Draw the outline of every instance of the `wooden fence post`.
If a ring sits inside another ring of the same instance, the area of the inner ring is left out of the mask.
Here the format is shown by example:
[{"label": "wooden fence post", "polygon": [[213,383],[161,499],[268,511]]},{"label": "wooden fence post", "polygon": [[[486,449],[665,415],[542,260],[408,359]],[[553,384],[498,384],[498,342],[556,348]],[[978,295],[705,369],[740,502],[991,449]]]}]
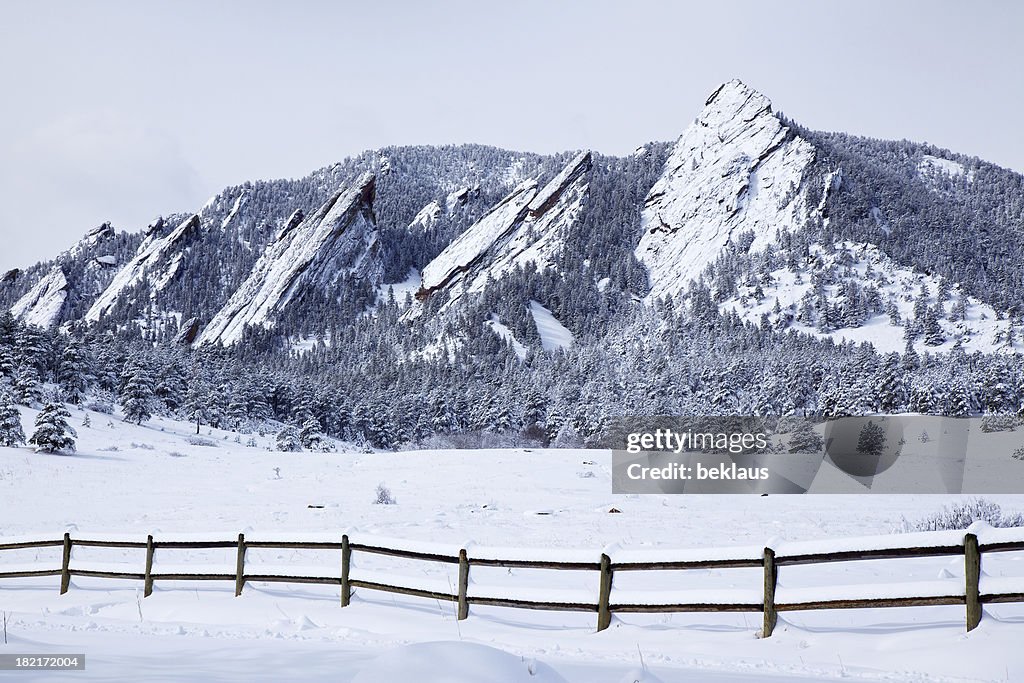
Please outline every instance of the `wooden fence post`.
[{"label": "wooden fence post", "polygon": [[153,586],[152,572],[154,555],[154,543],[152,534],[147,536],[145,567],[144,590],[144,597],[148,597],[152,594]]},{"label": "wooden fence post", "polygon": [[351,591],[350,582],[351,551],[348,534],[342,535],[341,581],[341,606],[344,607],[350,604]]},{"label": "wooden fence post", "polygon": [[70,564],[72,543],[69,532],[65,532],[63,539],[63,545],[62,562],[61,577],[60,594],[62,595],[68,592],[70,584]]},{"label": "wooden fence post", "polygon": [[762,638],[771,637],[777,622],[777,615],[775,605],[775,594],[778,574],[775,562],[775,553],[773,549],[765,547],[763,557],[764,587],[763,621]]},{"label": "wooden fence post", "polygon": [[244,585],[244,563],[246,548],[244,534],[239,533],[238,538],[236,566],[236,577],[235,596],[241,596]]},{"label": "wooden fence post", "polygon": [[606,554],[602,552],[600,564],[600,572],[597,631],[602,631],[608,628],[611,622],[610,597],[612,585],[613,577],[611,566],[611,558]]},{"label": "wooden fence post", "polygon": [[981,555],[977,535],[969,533],[964,536],[966,594],[966,626],[968,632],[979,626],[982,616],[982,610],[980,598]]},{"label": "wooden fence post", "polygon": [[458,604],[458,609],[457,620],[463,620],[468,618],[469,609],[468,596],[469,571],[470,567],[467,551],[463,548],[459,552]]}]

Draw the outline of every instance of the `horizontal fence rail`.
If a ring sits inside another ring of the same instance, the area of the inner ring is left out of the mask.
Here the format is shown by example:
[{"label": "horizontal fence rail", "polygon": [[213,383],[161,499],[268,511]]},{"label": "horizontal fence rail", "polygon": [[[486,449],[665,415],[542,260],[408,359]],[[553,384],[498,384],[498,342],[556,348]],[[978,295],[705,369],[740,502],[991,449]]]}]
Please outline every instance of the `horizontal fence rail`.
[{"label": "horizontal fence rail", "polygon": [[[982,604],[1024,602],[1024,576],[1009,590],[981,593],[982,554],[1024,550],[1024,528],[1008,529],[984,529],[981,533],[940,531],[820,542],[787,542],[776,548],[736,548],[713,551],[622,551],[602,554],[592,562],[577,552],[562,553],[562,559],[498,557],[484,549],[462,548],[450,553],[410,548],[351,541],[346,533],[339,540],[313,541],[246,539],[244,533],[231,540],[155,539],[151,534],[144,540],[77,538],[66,532],[63,537],[38,540],[0,538],[0,551],[62,547],[61,568],[0,567],[0,579],[60,576],[60,594],[68,592],[72,576],[143,581],[145,597],[151,596],[156,581],[234,581],[236,597],[242,594],[246,582],[283,582],[341,586],[341,607],[349,605],[354,588],[454,602],[459,620],[468,618],[470,605],[597,613],[597,631],[608,629],[613,613],[721,612],[760,612],[763,616],[762,637],[770,637],[776,625],[778,612],[810,610],[951,605],[965,605],[967,631],[975,629],[982,619]],[[964,589],[946,590],[948,580],[936,592],[934,583],[923,582],[932,588],[921,595],[856,595],[869,590],[871,583],[850,587],[829,586],[815,591],[834,591],[808,600],[778,600],[778,575],[781,567],[855,561],[936,557],[964,556]],[[746,594],[742,600],[710,599],[710,594],[694,589],[683,591],[694,599],[674,602],[616,601],[613,589],[614,574],[624,572],[737,568],[761,568],[764,584],[758,588],[756,601],[750,591],[728,589],[730,594]],[[599,587],[593,601],[545,600],[478,594],[470,591],[470,569],[484,567],[599,572]],[[354,552],[411,560],[458,565],[458,583],[447,590],[350,577]],[[297,575],[279,572],[246,572],[246,554],[249,549],[288,549],[341,551],[337,576]],[[236,549],[235,572],[186,572],[154,571],[154,556],[158,549],[229,549]],[[73,547],[145,549],[143,572],[98,568],[72,562]]]}]

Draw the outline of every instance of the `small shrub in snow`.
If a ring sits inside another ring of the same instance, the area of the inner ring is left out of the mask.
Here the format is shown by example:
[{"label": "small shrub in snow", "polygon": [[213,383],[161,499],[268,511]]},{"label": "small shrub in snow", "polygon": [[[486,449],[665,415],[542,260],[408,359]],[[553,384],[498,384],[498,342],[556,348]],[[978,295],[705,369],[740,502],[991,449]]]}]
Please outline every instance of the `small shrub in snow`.
[{"label": "small shrub in snow", "polygon": [[114,412],[114,408],[113,403],[97,398],[85,405],[85,408],[91,411],[109,415]]},{"label": "small shrub in snow", "polygon": [[1020,423],[1019,418],[1011,415],[987,415],[982,418],[980,427],[981,431],[988,433],[1014,430]]},{"label": "small shrub in snow", "polygon": [[258,444],[255,438],[249,438],[245,445],[249,448],[254,448],[258,447]]},{"label": "small shrub in snow", "polygon": [[145,450],[150,451],[155,450],[153,446],[149,444],[143,443],[139,443],[131,442],[130,444],[131,448],[139,450]]},{"label": "small shrub in snow", "polygon": [[382,483],[379,483],[376,489],[376,498],[374,502],[375,504],[386,505],[391,505],[396,503],[396,501],[392,495],[391,491]]},{"label": "small shrub in snow", "polygon": [[1019,447],[1021,448],[1016,449],[1012,455],[1012,457],[1018,460],[1024,461],[1024,447]]},{"label": "small shrub in snow", "polygon": [[89,415],[86,413],[83,418],[82,425],[83,427],[87,428],[91,427],[91,421]]},{"label": "small shrub in snow", "polygon": [[907,523],[905,519],[904,527],[910,531],[964,530],[977,521],[983,521],[994,527],[1009,527],[1024,526],[1024,514],[1018,513],[1005,514],[997,503],[981,498],[976,498],[972,500],[943,507],[941,511],[912,523]]},{"label": "small shrub in snow", "polygon": [[217,446],[216,442],[204,438],[199,436],[192,436],[188,438],[188,443],[193,446],[210,447],[215,447]]}]

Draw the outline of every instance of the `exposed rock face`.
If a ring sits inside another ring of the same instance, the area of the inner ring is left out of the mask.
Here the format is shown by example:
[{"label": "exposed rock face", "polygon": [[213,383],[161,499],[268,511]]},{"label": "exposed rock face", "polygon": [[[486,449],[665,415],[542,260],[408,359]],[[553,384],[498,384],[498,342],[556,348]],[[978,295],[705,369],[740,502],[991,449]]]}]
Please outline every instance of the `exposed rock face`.
[{"label": "exposed rock face", "polygon": [[181,325],[180,330],[174,339],[174,344],[185,345],[191,345],[195,340],[198,335],[200,327],[200,322],[198,318],[193,317]]},{"label": "exposed rock face", "polygon": [[591,153],[583,152],[578,155],[554,178],[539,191],[535,180],[524,181],[490,211],[455,240],[424,268],[417,298],[424,299],[443,290],[450,303],[466,292],[480,292],[489,278],[498,279],[515,268],[532,261],[541,269],[549,267],[562,248],[564,232],[577,218],[588,191],[588,173],[592,166]]},{"label": "exposed rock face", "polygon": [[365,173],[349,186],[344,186],[311,216],[303,221],[301,212],[296,212],[256,264],[250,275],[202,332],[196,343],[231,345],[240,340],[247,325],[272,328],[275,316],[306,287],[328,287],[346,273],[376,281],[380,280],[380,262],[375,257],[378,247],[373,207],[374,175]]},{"label": "exposed rock face", "polygon": [[165,224],[162,218],[149,227],[146,238],[139,247],[133,259],[117,273],[86,314],[86,320],[94,323],[113,310],[119,296],[128,289],[140,283],[147,283],[150,297],[155,297],[177,274],[183,257],[189,245],[201,228],[199,215],[193,215],[180,224],[166,236],[160,236]]},{"label": "exposed rock face", "polygon": [[69,286],[64,271],[59,267],[55,267],[12,306],[11,313],[28,324],[46,328],[51,327],[59,318],[68,295]]},{"label": "exposed rock face", "polygon": [[678,294],[711,263],[727,245],[749,230],[753,233],[752,251],[762,249],[773,240],[777,230],[788,231],[803,225],[811,214],[801,180],[816,154],[812,145],[792,133],[772,112],[770,100],[735,79],[723,85],[710,96],[702,112],[677,141],[661,176],[649,192],[642,214],[643,233],[634,254],[648,267],[652,297]]},{"label": "exposed rock face", "polygon": [[15,282],[20,275],[21,274],[21,270],[17,268],[7,271],[0,279],[0,284],[6,285]]},{"label": "exposed rock face", "polygon": [[87,232],[83,241],[89,244],[94,244],[103,240],[105,240],[115,236],[115,232],[110,222],[106,222],[101,225]]}]

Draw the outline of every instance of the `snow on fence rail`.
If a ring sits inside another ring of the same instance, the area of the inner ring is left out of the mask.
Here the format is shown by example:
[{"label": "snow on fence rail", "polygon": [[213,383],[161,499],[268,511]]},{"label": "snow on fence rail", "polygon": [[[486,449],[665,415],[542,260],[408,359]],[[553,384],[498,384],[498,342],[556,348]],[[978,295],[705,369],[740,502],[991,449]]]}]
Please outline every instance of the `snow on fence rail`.
[{"label": "snow on fence rail", "polygon": [[[60,594],[68,592],[71,576],[141,580],[145,597],[152,593],[154,581],[189,580],[235,581],[235,596],[241,595],[246,582],[280,582],[340,585],[342,607],[349,605],[353,589],[359,588],[455,602],[459,619],[467,618],[470,604],[541,610],[597,612],[597,631],[608,628],[613,613],[714,612],[762,612],[762,636],[771,636],[779,611],[943,605],[965,605],[968,632],[980,623],[984,603],[1024,602],[1024,579],[982,577],[981,553],[1024,550],[1024,528],[996,529],[980,525],[965,532],[943,531],[805,542],[784,542],[774,547],[747,547],[689,550],[625,550],[611,547],[595,558],[583,551],[441,546],[394,539],[369,538],[352,541],[348,535],[295,534],[290,541],[255,533],[229,540],[210,534],[188,534],[157,540],[150,534],[145,540],[129,535],[94,535],[86,538],[66,533],[60,538],[0,537],[0,551],[62,546],[62,567],[42,569],[23,565],[0,565],[0,579],[60,576]],[[934,557],[962,554],[965,564],[965,581],[947,580],[899,584],[786,588],[777,593],[779,567],[860,560]],[[764,585],[756,589],[643,591],[612,591],[615,572],[739,568],[762,568]],[[599,572],[599,591],[591,597],[581,591],[562,591],[532,588],[508,594],[468,584],[471,566]],[[455,564],[459,571],[457,588],[439,581],[387,575],[376,571],[352,576],[352,553],[378,554],[411,560]],[[259,548],[278,549],[340,550],[339,573],[329,576],[316,573],[317,568],[260,566],[256,571],[246,573],[246,551]],[[189,566],[153,566],[156,549],[208,549],[236,548],[235,572],[202,573]],[[146,549],[143,572],[123,571],[121,565],[72,562],[73,546]],[[917,591],[910,596],[904,593],[910,586]]]}]

